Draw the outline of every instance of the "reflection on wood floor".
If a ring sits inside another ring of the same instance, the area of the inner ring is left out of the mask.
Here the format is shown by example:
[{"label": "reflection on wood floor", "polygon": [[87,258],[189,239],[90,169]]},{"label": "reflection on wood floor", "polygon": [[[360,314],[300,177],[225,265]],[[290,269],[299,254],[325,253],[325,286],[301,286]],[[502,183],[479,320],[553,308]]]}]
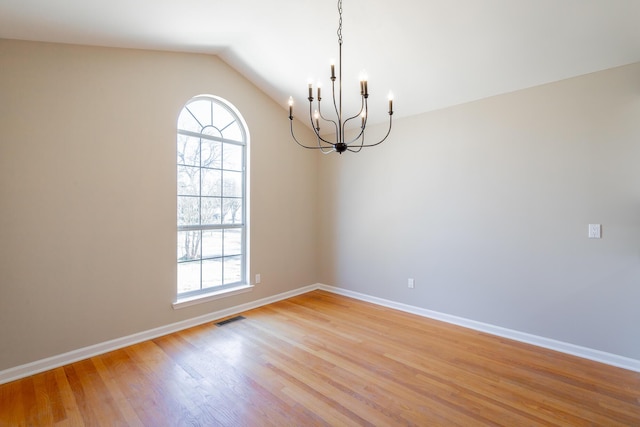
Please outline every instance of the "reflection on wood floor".
[{"label": "reflection on wood floor", "polygon": [[0,426],[42,425],[95,426],[136,425],[153,426],[312,426],[316,425],[427,426],[459,426],[492,425],[517,426],[557,425],[640,426],[640,374],[416,316],[322,291],[316,291],[242,313],[245,318],[219,326],[211,323],[145,342],[0,386]]}]

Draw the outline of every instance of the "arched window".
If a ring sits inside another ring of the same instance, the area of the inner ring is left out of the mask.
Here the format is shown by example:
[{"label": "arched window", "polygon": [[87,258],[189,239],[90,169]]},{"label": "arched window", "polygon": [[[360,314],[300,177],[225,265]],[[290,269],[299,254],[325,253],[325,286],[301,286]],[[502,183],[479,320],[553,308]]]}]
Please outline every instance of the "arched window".
[{"label": "arched window", "polygon": [[189,297],[246,284],[247,242],[247,145],[248,133],[242,117],[230,103],[218,97],[203,95],[191,99],[183,108],[179,116],[177,126],[177,255],[178,271],[177,290],[178,298]]}]

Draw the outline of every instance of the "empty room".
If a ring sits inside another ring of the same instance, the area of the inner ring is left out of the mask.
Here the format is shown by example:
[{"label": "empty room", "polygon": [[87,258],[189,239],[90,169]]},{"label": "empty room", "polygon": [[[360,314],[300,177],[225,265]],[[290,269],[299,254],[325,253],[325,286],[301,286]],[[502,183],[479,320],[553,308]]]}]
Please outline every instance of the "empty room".
[{"label": "empty room", "polygon": [[457,426],[640,426],[640,25],[640,2],[627,0],[484,0],[383,2],[379,0],[89,1],[0,0],[0,426],[86,425],[201,426]]}]

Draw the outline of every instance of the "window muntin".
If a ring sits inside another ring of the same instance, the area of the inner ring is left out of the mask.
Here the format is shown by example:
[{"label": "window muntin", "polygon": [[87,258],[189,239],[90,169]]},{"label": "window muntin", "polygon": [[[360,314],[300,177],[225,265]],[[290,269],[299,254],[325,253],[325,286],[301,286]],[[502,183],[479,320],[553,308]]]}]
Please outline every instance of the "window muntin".
[{"label": "window muntin", "polygon": [[241,118],[230,105],[220,98],[209,96],[198,96],[189,101],[182,110],[178,119],[177,142],[177,222],[178,228],[177,251],[178,275],[177,291],[180,298],[236,286],[246,282],[246,183],[247,131]]}]

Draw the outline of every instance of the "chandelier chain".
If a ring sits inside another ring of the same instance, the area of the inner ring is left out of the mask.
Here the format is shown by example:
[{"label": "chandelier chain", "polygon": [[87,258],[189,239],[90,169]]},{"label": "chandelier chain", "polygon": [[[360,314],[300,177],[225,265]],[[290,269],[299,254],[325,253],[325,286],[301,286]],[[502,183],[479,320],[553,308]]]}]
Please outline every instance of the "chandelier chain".
[{"label": "chandelier chain", "polygon": [[342,36],[342,0],[338,0],[338,1],[339,23],[337,32],[338,40],[338,41],[341,46],[343,41]]}]

